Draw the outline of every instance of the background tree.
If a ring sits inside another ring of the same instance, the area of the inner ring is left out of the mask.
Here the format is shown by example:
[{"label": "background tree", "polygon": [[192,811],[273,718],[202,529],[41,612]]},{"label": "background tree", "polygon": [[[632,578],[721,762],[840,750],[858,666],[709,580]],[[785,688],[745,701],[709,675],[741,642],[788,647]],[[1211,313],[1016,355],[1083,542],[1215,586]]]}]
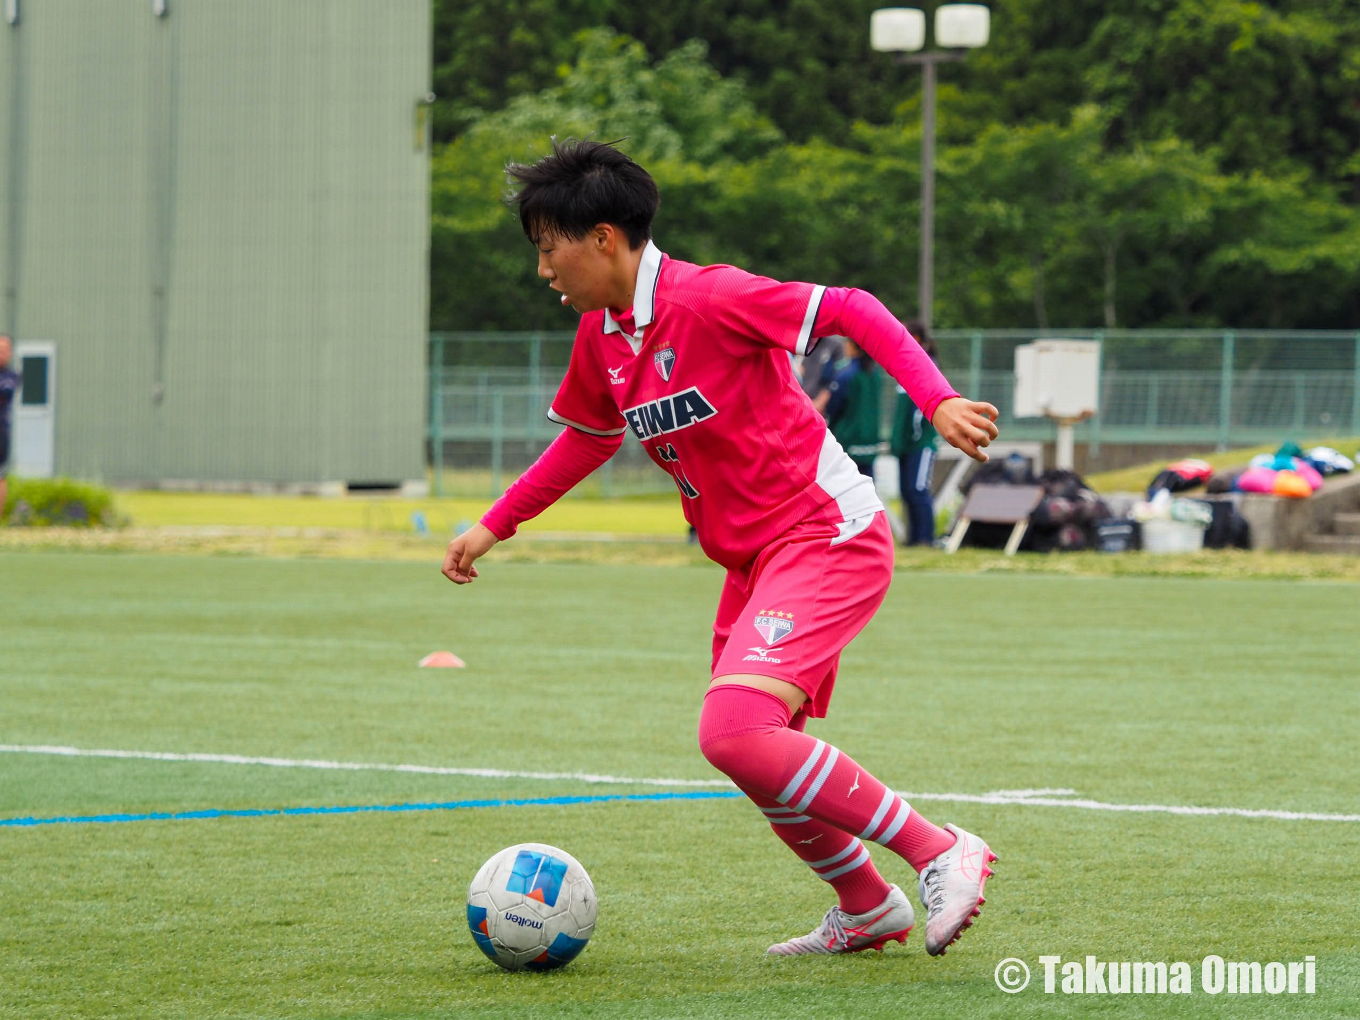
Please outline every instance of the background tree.
[{"label": "background tree", "polygon": [[[1360,5],[1339,0],[1136,0],[1116,6],[1089,0],[1001,0],[993,5],[993,42],[943,73],[940,107],[936,320],[940,326],[1358,326],[1360,316]],[[552,135],[616,139],[656,175],[664,196],[656,228],[667,251],[698,262],[733,261],[773,276],[868,286],[905,317],[915,310],[919,176],[919,75],[867,50],[869,11],[795,1],[681,0],[656,10],[604,0],[510,0],[495,7],[470,0],[438,0],[435,16],[440,142],[433,162],[432,325],[445,328],[545,328],[571,325],[535,279],[532,255],[503,203],[505,162],[547,151]]]}]

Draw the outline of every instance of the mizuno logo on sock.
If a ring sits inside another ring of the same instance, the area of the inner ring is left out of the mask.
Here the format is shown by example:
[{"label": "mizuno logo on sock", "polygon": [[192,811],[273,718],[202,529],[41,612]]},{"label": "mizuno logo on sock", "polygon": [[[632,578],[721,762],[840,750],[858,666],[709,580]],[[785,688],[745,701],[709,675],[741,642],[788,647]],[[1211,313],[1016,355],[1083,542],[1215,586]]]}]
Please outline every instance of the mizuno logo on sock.
[{"label": "mizuno logo on sock", "polygon": [[858,781],[860,773],[857,771],[852,787],[847,794],[847,798],[860,788]]}]

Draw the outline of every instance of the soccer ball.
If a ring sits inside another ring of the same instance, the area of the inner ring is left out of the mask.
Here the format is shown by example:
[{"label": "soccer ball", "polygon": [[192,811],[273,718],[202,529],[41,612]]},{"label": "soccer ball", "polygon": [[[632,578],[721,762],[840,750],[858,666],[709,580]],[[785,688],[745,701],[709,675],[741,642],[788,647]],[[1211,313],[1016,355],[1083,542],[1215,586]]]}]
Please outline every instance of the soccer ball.
[{"label": "soccer ball", "polygon": [[558,848],[538,843],[525,843],[505,848],[487,861],[473,878],[468,893],[467,918],[472,937],[483,953],[505,970],[550,970],[566,965],[583,950],[594,929],[598,910],[594,887],[586,871],[576,859]]}]

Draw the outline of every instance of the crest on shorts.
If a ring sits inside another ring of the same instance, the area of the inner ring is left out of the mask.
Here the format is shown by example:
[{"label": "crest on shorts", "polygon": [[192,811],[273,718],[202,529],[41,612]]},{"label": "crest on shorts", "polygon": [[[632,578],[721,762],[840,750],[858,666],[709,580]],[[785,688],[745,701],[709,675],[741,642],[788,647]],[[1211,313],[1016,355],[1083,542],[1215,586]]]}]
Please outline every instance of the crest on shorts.
[{"label": "crest on shorts", "polygon": [[764,640],[767,645],[774,645],[791,633],[794,628],[793,614],[777,611],[763,610],[754,618],[754,627]]},{"label": "crest on shorts", "polygon": [[674,349],[668,346],[655,350],[654,355],[654,365],[657,371],[665,381],[670,381],[675,361],[675,354]]}]

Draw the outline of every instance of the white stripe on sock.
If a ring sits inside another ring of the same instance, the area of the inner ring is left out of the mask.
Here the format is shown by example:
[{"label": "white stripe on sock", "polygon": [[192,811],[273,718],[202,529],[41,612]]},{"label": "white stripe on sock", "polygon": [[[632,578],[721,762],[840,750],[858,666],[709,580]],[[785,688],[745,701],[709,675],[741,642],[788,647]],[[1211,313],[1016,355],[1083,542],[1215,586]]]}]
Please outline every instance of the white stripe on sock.
[{"label": "white stripe on sock", "polygon": [[803,797],[795,807],[799,811],[805,810],[825,783],[840,753],[835,747],[831,747],[830,752],[823,766]]},{"label": "white stripe on sock", "polygon": [[860,839],[869,838],[882,821],[896,795],[890,789],[886,789],[881,802],[867,827],[859,835]]},{"label": "white stripe on sock", "polygon": [[785,804],[791,798],[811,771],[825,746],[825,741],[817,739],[814,748],[805,762],[784,790],[774,799]]},{"label": "white stripe on sock", "polygon": [[868,850],[860,843],[861,853],[850,862],[830,872],[824,873],[819,873],[819,877],[828,882],[861,866],[870,860],[870,855]]},{"label": "white stripe on sock", "polygon": [[759,807],[759,810],[767,816],[798,813],[793,808],[785,807]]},{"label": "white stripe on sock", "polygon": [[897,812],[888,828],[873,840],[881,845],[886,846],[902,827],[905,823],[910,812],[910,807],[905,801],[901,801]]},{"label": "white stripe on sock", "polygon": [[814,862],[808,862],[809,867],[815,869],[836,864],[843,860],[857,849],[863,849],[863,844],[857,839],[853,839],[843,850],[828,858]]},{"label": "white stripe on sock", "polygon": [[794,815],[790,816],[768,817],[767,819],[772,825],[785,824],[792,824],[812,821],[812,819],[805,815]]}]

